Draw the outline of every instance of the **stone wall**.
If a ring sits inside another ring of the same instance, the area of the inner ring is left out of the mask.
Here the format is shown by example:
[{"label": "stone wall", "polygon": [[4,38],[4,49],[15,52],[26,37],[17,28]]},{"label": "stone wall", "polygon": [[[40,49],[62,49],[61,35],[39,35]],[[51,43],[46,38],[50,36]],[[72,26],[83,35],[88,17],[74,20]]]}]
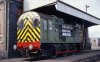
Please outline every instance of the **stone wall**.
[{"label": "stone wall", "polygon": [[5,36],[6,32],[6,25],[5,20],[6,22],[6,18],[5,11],[6,13],[5,8],[6,10],[5,6],[6,8],[5,3],[4,1],[0,1],[0,51],[4,51],[6,46],[5,47],[5,43],[6,39],[5,41],[6,37],[5,38],[6,34]]}]

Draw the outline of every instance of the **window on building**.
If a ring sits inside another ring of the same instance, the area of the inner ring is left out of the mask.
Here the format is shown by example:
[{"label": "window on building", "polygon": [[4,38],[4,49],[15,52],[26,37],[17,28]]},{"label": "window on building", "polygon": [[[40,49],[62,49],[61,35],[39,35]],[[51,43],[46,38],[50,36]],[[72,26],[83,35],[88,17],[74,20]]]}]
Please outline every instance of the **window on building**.
[{"label": "window on building", "polygon": [[1,23],[0,26],[0,35],[1,33],[1,29],[2,31],[1,27]]},{"label": "window on building", "polygon": [[96,46],[96,40],[94,40],[94,46]]},{"label": "window on building", "polygon": [[0,41],[2,41],[2,37],[0,37]]},{"label": "window on building", "polygon": [[100,46],[100,38],[98,38],[98,46]]}]

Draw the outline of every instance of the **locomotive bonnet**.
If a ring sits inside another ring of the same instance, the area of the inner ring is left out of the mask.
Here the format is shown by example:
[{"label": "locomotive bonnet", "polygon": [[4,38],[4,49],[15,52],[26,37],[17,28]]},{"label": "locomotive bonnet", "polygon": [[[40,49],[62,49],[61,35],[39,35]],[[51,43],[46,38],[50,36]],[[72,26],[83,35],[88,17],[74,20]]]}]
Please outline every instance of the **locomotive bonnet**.
[{"label": "locomotive bonnet", "polygon": [[[35,12],[27,12],[23,14],[22,14],[18,20],[17,23],[17,47],[18,49],[23,48],[29,48],[29,50],[35,49],[39,49],[40,47],[40,26],[39,28],[40,22],[40,16]],[[16,46],[13,48],[16,49]]]}]

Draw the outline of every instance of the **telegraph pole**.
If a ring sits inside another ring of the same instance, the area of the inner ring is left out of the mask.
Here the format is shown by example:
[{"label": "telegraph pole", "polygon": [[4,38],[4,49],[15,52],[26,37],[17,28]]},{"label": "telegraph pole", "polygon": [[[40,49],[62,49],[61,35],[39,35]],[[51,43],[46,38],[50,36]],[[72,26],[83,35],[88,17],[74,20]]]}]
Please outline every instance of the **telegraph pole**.
[{"label": "telegraph pole", "polygon": [[[86,47],[88,47],[88,43],[87,45],[88,41],[88,28],[84,26],[84,20],[83,23],[83,36],[84,46],[83,48],[84,50],[89,48]],[[85,7],[86,11],[87,14],[87,9],[91,6],[86,5]]]},{"label": "telegraph pole", "polygon": [[85,8],[86,8],[86,12],[87,14],[87,9],[91,6],[86,5]]}]

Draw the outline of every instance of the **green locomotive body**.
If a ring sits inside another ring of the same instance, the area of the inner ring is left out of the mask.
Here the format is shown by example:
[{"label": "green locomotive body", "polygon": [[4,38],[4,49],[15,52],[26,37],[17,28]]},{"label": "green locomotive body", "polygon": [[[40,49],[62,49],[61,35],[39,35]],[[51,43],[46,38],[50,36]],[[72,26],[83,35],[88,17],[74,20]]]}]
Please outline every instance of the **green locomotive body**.
[{"label": "green locomotive body", "polygon": [[22,53],[25,53],[26,55],[30,53],[33,53],[44,56],[45,55],[53,56],[55,57],[56,55],[69,53],[70,52],[78,52],[82,50],[83,32],[82,25],[74,23],[69,23],[65,22],[68,21],[61,18],[57,17],[53,15],[47,15],[35,12],[27,12],[23,14],[22,15],[17,22],[17,45],[14,45],[14,49],[16,50],[16,49]]},{"label": "green locomotive body", "polygon": [[41,15],[41,25],[40,23],[41,27],[41,43],[81,43],[82,41],[82,31],[81,33],[82,30],[81,25],[76,26],[76,24],[69,24],[64,21],[68,21],[66,20],[64,20],[60,18],[58,18],[55,16],[53,16]]}]

